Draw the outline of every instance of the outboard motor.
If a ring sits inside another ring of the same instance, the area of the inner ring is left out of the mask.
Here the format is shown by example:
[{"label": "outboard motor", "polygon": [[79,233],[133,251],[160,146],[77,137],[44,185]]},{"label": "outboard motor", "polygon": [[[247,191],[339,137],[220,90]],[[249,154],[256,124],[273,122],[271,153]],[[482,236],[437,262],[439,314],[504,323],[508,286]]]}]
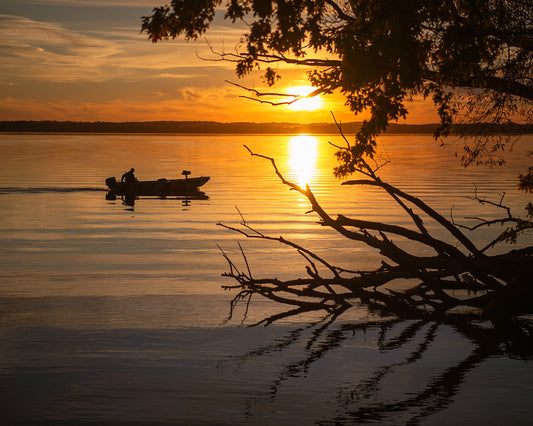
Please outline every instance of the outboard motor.
[{"label": "outboard motor", "polygon": [[110,188],[115,185],[116,185],[117,182],[115,177],[110,177],[105,180],[106,185]]}]

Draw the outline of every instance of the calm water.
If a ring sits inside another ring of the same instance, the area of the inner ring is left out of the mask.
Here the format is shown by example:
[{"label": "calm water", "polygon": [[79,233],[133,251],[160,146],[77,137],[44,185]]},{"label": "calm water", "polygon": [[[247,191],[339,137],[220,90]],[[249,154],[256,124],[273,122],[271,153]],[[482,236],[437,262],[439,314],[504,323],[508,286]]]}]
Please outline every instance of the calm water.
[{"label": "calm water", "polygon": [[[402,322],[379,325],[363,311],[355,308],[333,324],[320,323],[320,317],[296,318],[265,328],[242,326],[243,308],[228,322],[229,303],[235,293],[224,291],[226,265],[217,245],[239,262],[237,241],[243,244],[255,275],[293,277],[305,274],[300,256],[277,244],[245,240],[215,224],[238,225],[241,212],[250,224],[265,233],[290,238],[353,270],[377,266],[378,258],[364,246],[353,245],[316,225],[306,200],[280,184],[267,161],[249,156],[243,145],[275,158],[281,171],[292,180],[310,185],[329,212],[406,224],[403,214],[377,191],[339,185],[332,175],[334,149],[327,142],[341,143],[336,136],[197,135],[34,135],[0,135],[0,184],[0,415],[12,423],[96,423],[117,422],[151,424],[354,424],[365,421],[380,424],[446,424],[452,417],[462,424],[528,424],[531,417],[533,372],[531,359],[491,348],[486,339],[445,324]],[[468,225],[476,222],[471,216],[497,217],[502,213],[472,201],[475,183],[479,196],[497,201],[505,191],[505,202],[519,213],[523,203],[515,188],[516,175],[531,163],[525,154],[533,139],[528,136],[507,155],[508,165],[502,169],[461,169],[452,149],[443,150],[428,136],[390,136],[382,138],[380,161],[390,160],[381,174],[404,190],[420,196],[447,216]],[[140,179],[173,178],[186,168],[196,175],[211,175],[211,181],[203,187],[208,199],[195,200],[144,198],[130,206],[105,199],[104,178],[118,176],[132,166]],[[252,324],[281,308],[257,298],[243,324]],[[473,237],[481,246],[497,230],[480,231]],[[533,244],[531,234],[520,244]]]}]

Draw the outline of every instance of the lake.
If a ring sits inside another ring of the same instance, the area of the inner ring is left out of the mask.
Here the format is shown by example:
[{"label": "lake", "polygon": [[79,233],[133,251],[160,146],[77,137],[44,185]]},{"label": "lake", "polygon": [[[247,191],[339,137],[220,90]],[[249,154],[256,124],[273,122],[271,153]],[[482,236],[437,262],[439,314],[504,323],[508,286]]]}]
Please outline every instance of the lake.
[{"label": "lake", "polygon": [[[221,288],[234,282],[220,275],[228,269],[219,247],[241,264],[240,242],[255,276],[295,277],[306,275],[301,256],[276,243],[246,239],[216,224],[239,225],[242,216],[258,231],[293,240],[352,270],[379,267],[379,257],[365,246],[354,244],[317,225],[305,198],[282,185],[267,160],[250,156],[243,144],[261,154],[274,157],[282,174],[302,185],[308,183],[327,211],[404,225],[409,222],[396,205],[375,189],[343,186],[333,176],[335,144],[342,144],[337,135],[2,134],[0,165],[0,416],[10,424],[215,424],[219,425],[324,424],[448,424],[451,418],[460,424],[530,424],[533,402],[533,361],[524,348],[494,347],[489,325],[465,330],[452,324],[378,319],[356,306],[331,323],[320,315],[289,318],[267,327],[246,327],[283,309],[274,303],[256,298],[247,309],[240,305],[228,321],[230,302],[237,293]],[[468,226],[477,223],[473,217],[496,218],[503,212],[472,200],[473,194],[498,202],[505,192],[504,202],[520,215],[525,199],[516,189],[516,176],[532,163],[527,155],[533,136],[527,135],[506,154],[507,165],[502,168],[462,168],[454,154],[457,147],[442,148],[428,135],[391,135],[380,138],[378,160],[383,178],[426,201],[444,215]],[[141,198],[132,205],[106,198],[105,178],[119,177],[133,166],[139,180],[180,177],[183,169],[212,178],[203,188],[207,199]],[[480,245],[491,240],[498,228],[478,231],[473,238]],[[533,244],[533,234],[520,239],[518,247]]]}]

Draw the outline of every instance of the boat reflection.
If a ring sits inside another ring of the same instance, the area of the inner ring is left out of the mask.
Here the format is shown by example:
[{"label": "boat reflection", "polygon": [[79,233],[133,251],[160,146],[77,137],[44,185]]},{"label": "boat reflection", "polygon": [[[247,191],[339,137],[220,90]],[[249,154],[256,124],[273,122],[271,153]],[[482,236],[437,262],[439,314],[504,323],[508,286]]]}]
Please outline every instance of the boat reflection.
[{"label": "boat reflection", "polygon": [[180,195],[167,196],[149,197],[143,197],[137,196],[130,194],[118,195],[112,191],[108,191],[106,194],[106,200],[111,201],[121,200],[123,205],[130,208],[126,210],[133,210],[134,207],[137,200],[147,200],[151,199],[166,200],[181,200],[181,206],[190,206],[192,201],[197,200],[208,200],[209,198],[204,192],[200,191],[195,191]]}]

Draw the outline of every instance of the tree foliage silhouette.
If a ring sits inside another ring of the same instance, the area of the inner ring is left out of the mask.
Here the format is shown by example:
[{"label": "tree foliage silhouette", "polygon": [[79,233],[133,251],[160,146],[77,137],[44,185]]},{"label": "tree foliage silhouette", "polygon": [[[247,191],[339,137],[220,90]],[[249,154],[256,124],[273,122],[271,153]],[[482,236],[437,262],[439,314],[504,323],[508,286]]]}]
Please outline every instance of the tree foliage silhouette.
[{"label": "tree foliage silhouette", "polygon": [[[533,3],[529,0],[464,0],[446,1],[408,0],[393,3],[383,0],[354,0],[346,1],[324,0],[230,0],[172,0],[169,6],[155,7],[152,15],[143,17],[142,29],[153,42],[181,36],[189,40],[197,39],[205,33],[213,22],[218,7],[225,7],[224,17],[232,21],[243,20],[249,28],[237,53],[219,52],[223,59],[236,62],[236,75],[243,76],[255,69],[263,69],[265,82],[272,86],[280,76],[275,64],[281,62],[308,67],[309,80],[317,89],[314,95],[325,94],[338,90],[345,96],[346,103],[355,114],[368,110],[372,116],[362,126],[351,149],[342,151],[336,173],[342,177],[354,171],[362,155],[373,155],[377,136],[386,129],[390,121],[405,117],[408,112],[408,101],[418,94],[431,99],[437,108],[441,123],[436,135],[448,135],[453,122],[463,119],[478,126],[468,132],[478,134],[475,143],[465,145],[463,160],[467,164],[478,161],[493,161],[493,151],[504,148],[501,140],[490,145],[490,138],[482,137],[493,128],[485,125],[506,123],[514,115],[521,115],[526,122],[532,123],[533,79],[531,68],[533,60]],[[531,184],[526,178],[523,183],[531,189]]]}]

